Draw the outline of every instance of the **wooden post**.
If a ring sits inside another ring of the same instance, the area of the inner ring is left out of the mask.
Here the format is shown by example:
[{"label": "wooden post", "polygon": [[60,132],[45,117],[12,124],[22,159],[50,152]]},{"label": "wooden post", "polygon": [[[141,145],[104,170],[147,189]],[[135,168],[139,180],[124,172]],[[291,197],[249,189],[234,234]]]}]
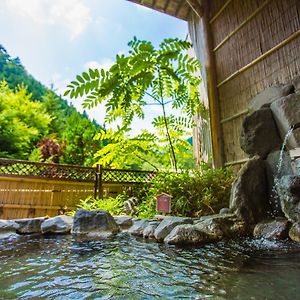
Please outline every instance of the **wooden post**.
[{"label": "wooden post", "polygon": [[99,198],[103,198],[103,187],[102,172],[102,165],[97,164],[98,181],[98,196]]},{"label": "wooden post", "polygon": [[205,62],[205,66],[207,69],[207,81],[208,91],[209,107],[210,115],[211,133],[212,141],[213,157],[214,167],[220,167],[224,165],[224,148],[222,135],[222,131],[220,119],[220,108],[218,95],[216,70],[215,59],[213,49],[213,42],[210,23],[209,22],[209,0],[202,0],[203,8],[203,17],[203,26],[205,42],[206,42],[207,62]]}]

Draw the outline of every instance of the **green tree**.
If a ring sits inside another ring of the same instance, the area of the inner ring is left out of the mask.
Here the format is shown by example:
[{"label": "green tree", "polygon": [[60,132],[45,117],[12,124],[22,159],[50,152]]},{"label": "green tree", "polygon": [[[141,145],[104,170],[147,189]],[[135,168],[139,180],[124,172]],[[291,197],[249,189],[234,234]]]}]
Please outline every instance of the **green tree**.
[{"label": "green tree", "polygon": [[[163,125],[164,133],[168,142],[168,150],[172,167],[177,170],[177,161],[174,143],[170,131],[171,126],[187,124],[192,127],[192,118],[199,108],[200,102],[198,88],[201,80],[196,74],[200,66],[198,61],[193,58],[189,58],[186,52],[191,46],[189,42],[176,39],[167,39],[162,42],[157,49],[148,41],[142,41],[135,38],[129,42],[130,50],[128,55],[117,55],[115,64],[111,67],[109,71],[88,69],[89,71],[76,76],[76,80],[71,82],[65,94],[73,98],[85,95],[87,96],[82,106],[89,108],[93,107],[101,103],[105,103],[106,113],[106,121],[111,123],[121,118],[122,122],[122,128],[128,128],[132,122],[134,117],[144,118],[144,110],[147,105],[159,105],[161,108],[161,118],[158,123]],[[176,118],[174,115],[167,115],[166,108],[167,105],[172,105],[172,109],[181,109],[185,117]]]},{"label": "green tree", "polygon": [[24,87],[20,87],[14,91],[9,88],[6,82],[2,81],[0,84],[0,156],[6,157],[27,159],[30,153],[40,139],[48,133],[48,126],[51,121],[51,118],[45,111],[41,103],[31,101],[31,95],[27,93],[26,89]]},{"label": "green tree", "polygon": [[75,111],[67,118],[62,138],[64,144],[63,151],[63,157],[62,159],[64,163],[90,166],[94,164],[95,162],[94,154],[100,149],[103,143],[98,140],[94,140],[95,134],[102,128],[95,122],[91,122],[88,118],[86,114],[80,114],[76,111]]}]

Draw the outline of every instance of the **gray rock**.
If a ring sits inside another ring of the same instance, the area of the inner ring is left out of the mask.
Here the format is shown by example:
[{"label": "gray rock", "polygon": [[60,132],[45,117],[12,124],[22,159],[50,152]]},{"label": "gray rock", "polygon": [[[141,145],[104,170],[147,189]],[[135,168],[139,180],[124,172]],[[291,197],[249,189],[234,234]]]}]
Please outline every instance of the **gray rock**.
[{"label": "gray rock", "polygon": [[156,228],[157,228],[160,222],[156,221],[158,222],[153,222],[149,223],[147,227],[146,226],[143,232],[143,236],[144,238],[155,239],[154,233]]},{"label": "gray rock", "polygon": [[251,157],[257,155],[265,158],[271,151],[280,149],[281,144],[281,140],[277,132],[277,129],[273,117],[272,112],[270,108],[264,108],[260,109],[245,117],[243,121],[240,139],[240,144],[242,149],[246,153]]},{"label": "gray rock", "polygon": [[257,110],[263,107],[269,107],[273,101],[274,101],[282,97],[286,96],[294,92],[294,86],[292,85],[279,85],[277,86],[273,86],[266,89],[254,97],[251,101],[249,107],[249,111],[252,112]]},{"label": "gray rock", "polygon": [[203,231],[201,227],[197,225],[187,224],[183,224],[185,225],[179,225],[174,228],[164,239],[164,243],[168,244],[183,245],[190,245],[203,244],[213,242],[217,240],[212,236]]},{"label": "gray rock", "polygon": [[221,210],[220,208],[219,214],[226,214],[230,213],[230,209],[228,208],[222,208]]},{"label": "gray rock", "polygon": [[[285,97],[281,98],[277,100],[271,104],[271,109],[273,113],[274,119],[277,125],[278,130],[283,142],[290,128],[299,122],[300,118],[300,94],[292,94]],[[300,147],[300,128],[294,130],[290,137],[287,140],[286,147],[289,149]]]},{"label": "gray rock", "polygon": [[226,214],[219,214],[202,217],[195,225],[201,226],[202,230],[206,232],[211,235],[215,236],[217,239],[225,237],[228,238],[242,236],[246,235],[248,232],[248,227],[244,220],[238,218],[235,214],[230,213]]},{"label": "gray rock", "polygon": [[155,230],[154,237],[159,241],[163,240],[172,230],[172,229],[178,225],[185,224],[192,224],[193,222],[192,218],[174,217],[168,217],[164,219]]},{"label": "gray rock", "polygon": [[44,217],[39,217],[41,218],[33,218],[23,219],[19,219],[13,220],[18,224],[17,233],[27,234],[40,233],[41,233],[41,224],[48,218]]},{"label": "gray rock", "polygon": [[114,219],[110,214],[110,213],[104,210],[87,211],[87,210],[80,209],[76,211],[73,222],[72,233],[76,235],[85,235],[89,237],[101,238],[105,238],[111,236],[111,235],[119,232],[119,227],[116,223]]},{"label": "gray rock", "polygon": [[296,242],[300,242],[300,223],[293,223],[289,231],[289,236],[292,240]]},{"label": "gray rock", "polygon": [[281,208],[286,218],[293,222],[300,222],[300,176],[292,175],[288,175],[284,176],[277,181],[275,185],[278,193],[281,205]]},{"label": "gray rock", "polygon": [[300,93],[300,76],[295,77],[292,81],[293,87],[294,85],[295,93]]},{"label": "gray rock", "polygon": [[268,195],[268,191],[265,167],[264,163],[262,159],[258,157],[253,157],[242,167],[238,174],[237,178],[234,182],[231,190],[230,203],[230,210],[246,222],[250,224],[255,224],[266,217],[269,208]]},{"label": "gray rock", "polygon": [[13,232],[1,232],[0,235],[0,240],[5,240],[12,241],[18,239],[20,237],[17,233]]},{"label": "gray rock", "polygon": [[146,219],[142,219],[135,221],[132,226],[128,229],[128,232],[134,235],[144,236],[143,235],[144,229],[149,225],[151,221]]},{"label": "gray rock", "polygon": [[[281,206],[279,195],[276,187],[278,180],[283,176],[289,175],[293,173],[291,163],[291,159],[288,152],[284,151],[283,152],[279,151],[275,151],[270,153],[265,161],[267,176],[268,185],[269,201],[271,208],[271,215],[274,217],[279,217],[284,216],[282,211]],[[275,180],[276,177],[276,182]]]},{"label": "gray rock", "polygon": [[0,220],[0,233],[11,232],[16,232],[16,231],[19,227],[19,226],[15,221],[11,220]]},{"label": "gray rock", "polygon": [[254,229],[253,236],[256,238],[263,238],[269,240],[280,240],[285,239],[288,237],[288,233],[290,225],[290,222],[286,219],[275,219],[277,220],[272,220],[264,221],[260,223],[257,224]]},{"label": "gray rock", "polygon": [[216,215],[210,216],[200,219],[197,223],[193,225],[189,224],[185,225],[178,225],[165,237],[164,242],[168,244],[178,244],[185,245],[198,244],[202,244],[220,241],[224,238],[229,237],[231,238],[245,235],[247,233],[246,226],[245,222],[238,219],[235,215],[231,214],[225,215]]},{"label": "gray rock", "polygon": [[127,229],[132,226],[133,223],[132,218],[131,216],[115,216],[114,218],[117,225],[119,225],[121,229]]},{"label": "gray rock", "polygon": [[64,215],[60,215],[46,220],[41,224],[41,229],[42,233],[70,233],[72,226],[73,222],[73,218],[69,216]]}]

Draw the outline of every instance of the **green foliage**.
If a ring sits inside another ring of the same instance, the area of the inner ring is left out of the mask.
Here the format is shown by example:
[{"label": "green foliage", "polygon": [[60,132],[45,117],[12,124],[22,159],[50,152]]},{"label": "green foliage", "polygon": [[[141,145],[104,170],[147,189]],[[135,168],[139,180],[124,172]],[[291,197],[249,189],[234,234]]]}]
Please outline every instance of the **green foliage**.
[{"label": "green foliage", "polygon": [[48,133],[48,126],[51,121],[51,117],[46,112],[41,103],[33,102],[24,87],[19,87],[15,92],[10,89],[6,82],[2,81],[0,84],[0,156],[13,158],[26,159],[40,138]]},{"label": "green foliage", "polygon": [[[132,138],[128,133],[128,129],[119,128],[116,130],[102,130],[94,138],[103,142],[108,141],[109,143],[98,151],[95,156],[98,160],[98,163],[106,167],[118,168],[137,169],[151,170],[168,169],[170,165],[170,158],[168,148],[168,141],[162,131],[157,131],[156,135],[146,130]],[[186,139],[182,139],[182,132],[171,129],[170,132],[173,142],[175,152],[178,156],[178,165],[180,169],[189,169],[194,167],[194,162],[192,156],[192,146]]]},{"label": "green foliage", "polygon": [[[73,98],[85,96],[83,106],[89,108],[94,107],[103,102],[106,110],[106,122],[110,123],[118,120],[122,120],[122,128],[127,129],[135,117],[143,119],[145,114],[144,110],[146,105],[158,105],[161,109],[161,116],[153,120],[153,124],[157,131],[162,131],[166,139],[171,166],[177,171],[177,160],[176,155],[182,151],[176,151],[172,134],[172,129],[178,130],[184,126],[190,128],[193,124],[192,118],[200,109],[199,85],[201,81],[196,73],[200,66],[198,61],[193,58],[189,58],[186,52],[191,46],[189,42],[173,39],[165,39],[156,50],[149,41],[143,41],[135,38],[128,44],[130,48],[128,55],[117,55],[115,64],[107,71],[103,70],[90,70],[79,75],[69,85],[65,94]],[[166,107],[169,103],[173,109],[181,109],[184,117],[167,116]]]},{"label": "green foliage", "polygon": [[136,186],[130,193],[118,195],[116,198],[100,199],[89,198],[82,201],[79,207],[90,210],[99,209],[109,210],[112,214],[117,215],[122,213],[124,203],[128,198],[133,196],[141,200],[133,216],[141,218],[152,218],[156,213],[156,196],[163,192],[172,195],[172,210],[171,215],[176,216],[182,216],[197,217],[214,213],[218,213],[221,208],[229,206],[230,191],[234,176],[232,170],[228,168],[211,169],[207,164],[202,164],[198,170],[188,171],[179,173],[169,172],[159,172],[156,177],[152,180],[151,184],[147,184]]},{"label": "green foliage", "polygon": [[[95,161],[93,157],[94,153],[101,148],[102,143],[92,140],[97,131],[102,128],[94,121],[90,121],[86,114],[79,114],[74,107],[68,105],[67,101],[56,95],[54,91],[47,88],[28,74],[18,58],[11,58],[3,46],[0,45],[0,81],[5,80],[12,93],[14,93],[19,96],[12,97],[11,102],[10,114],[6,118],[0,107],[0,113],[2,116],[0,133],[3,133],[0,139],[0,156],[9,158],[29,159],[35,161],[44,161],[45,159],[41,153],[41,149],[37,144],[45,139],[55,139],[58,144],[62,146],[61,150],[63,154],[60,158],[60,162],[71,164],[92,165]],[[22,123],[18,122],[11,116],[17,114],[22,117]],[[35,125],[30,127],[31,132],[27,133],[29,129],[23,125],[31,123],[35,120]],[[24,103],[19,106],[17,98],[27,98]],[[35,104],[38,108],[36,117],[31,111],[34,110]],[[42,109],[45,118],[38,117]],[[30,107],[26,104],[30,99]],[[21,108],[24,113],[20,115]],[[23,88],[17,88],[20,84]],[[2,142],[7,139],[8,143]],[[43,120],[49,118],[50,120]]]},{"label": "green foliage", "polygon": [[[94,210],[105,210],[109,211],[112,215],[118,215],[122,214],[123,211],[124,203],[128,198],[128,196],[124,193],[125,194],[120,194],[115,197],[115,198],[111,197],[104,199],[89,197],[84,200],[80,200],[80,202],[78,206],[79,209]],[[75,212],[71,213],[74,214]]]},{"label": "green foliage", "polygon": [[223,207],[228,207],[231,187],[234,178],[233,173],[229,168],[225,168],[213,169],[203,163],[199,170],[187,171],[179,173],[169,172],[161,172],[153,179],[152,184],[145,196],[143,205],[148,206],[149,210],[153,210],[155,207],[155,196],[163,192],[167,193],[173,196],[172,201],[172,215],[183,216],[189,216],[194,217],[218,212]]}]

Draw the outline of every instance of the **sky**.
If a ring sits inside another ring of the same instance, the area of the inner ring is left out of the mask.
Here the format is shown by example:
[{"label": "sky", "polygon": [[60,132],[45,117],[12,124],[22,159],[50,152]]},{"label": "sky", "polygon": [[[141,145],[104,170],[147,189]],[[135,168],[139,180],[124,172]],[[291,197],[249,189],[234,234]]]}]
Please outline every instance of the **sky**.
[{"label": "sky", "polygon": [[[127,44],[134,36],[140,39],[151,41],[154,45],[158,45],[164,38],[177,37],[185,40],[187,33],[187,26],[186,22],[124,0],[0,0],[0,42],[12,57],[19,57],[28,72],[49,88],[52,84],[58,94],[63,94],[68,83],[81,73],[91,67],[109,68],[117,54],[126,53],[128,49]],[[146,122],[136,121],[132,128],[136,130],[142,127],[149,126],[150,119],[157,114],[157,107],[151,106],[147,109]],[[99,124],[103,124],[104,116],[103,108],[99,107],[87,112],[90,117],[96,120]],[[82,112],[81,100],[74,100],[73,105]]]}]

